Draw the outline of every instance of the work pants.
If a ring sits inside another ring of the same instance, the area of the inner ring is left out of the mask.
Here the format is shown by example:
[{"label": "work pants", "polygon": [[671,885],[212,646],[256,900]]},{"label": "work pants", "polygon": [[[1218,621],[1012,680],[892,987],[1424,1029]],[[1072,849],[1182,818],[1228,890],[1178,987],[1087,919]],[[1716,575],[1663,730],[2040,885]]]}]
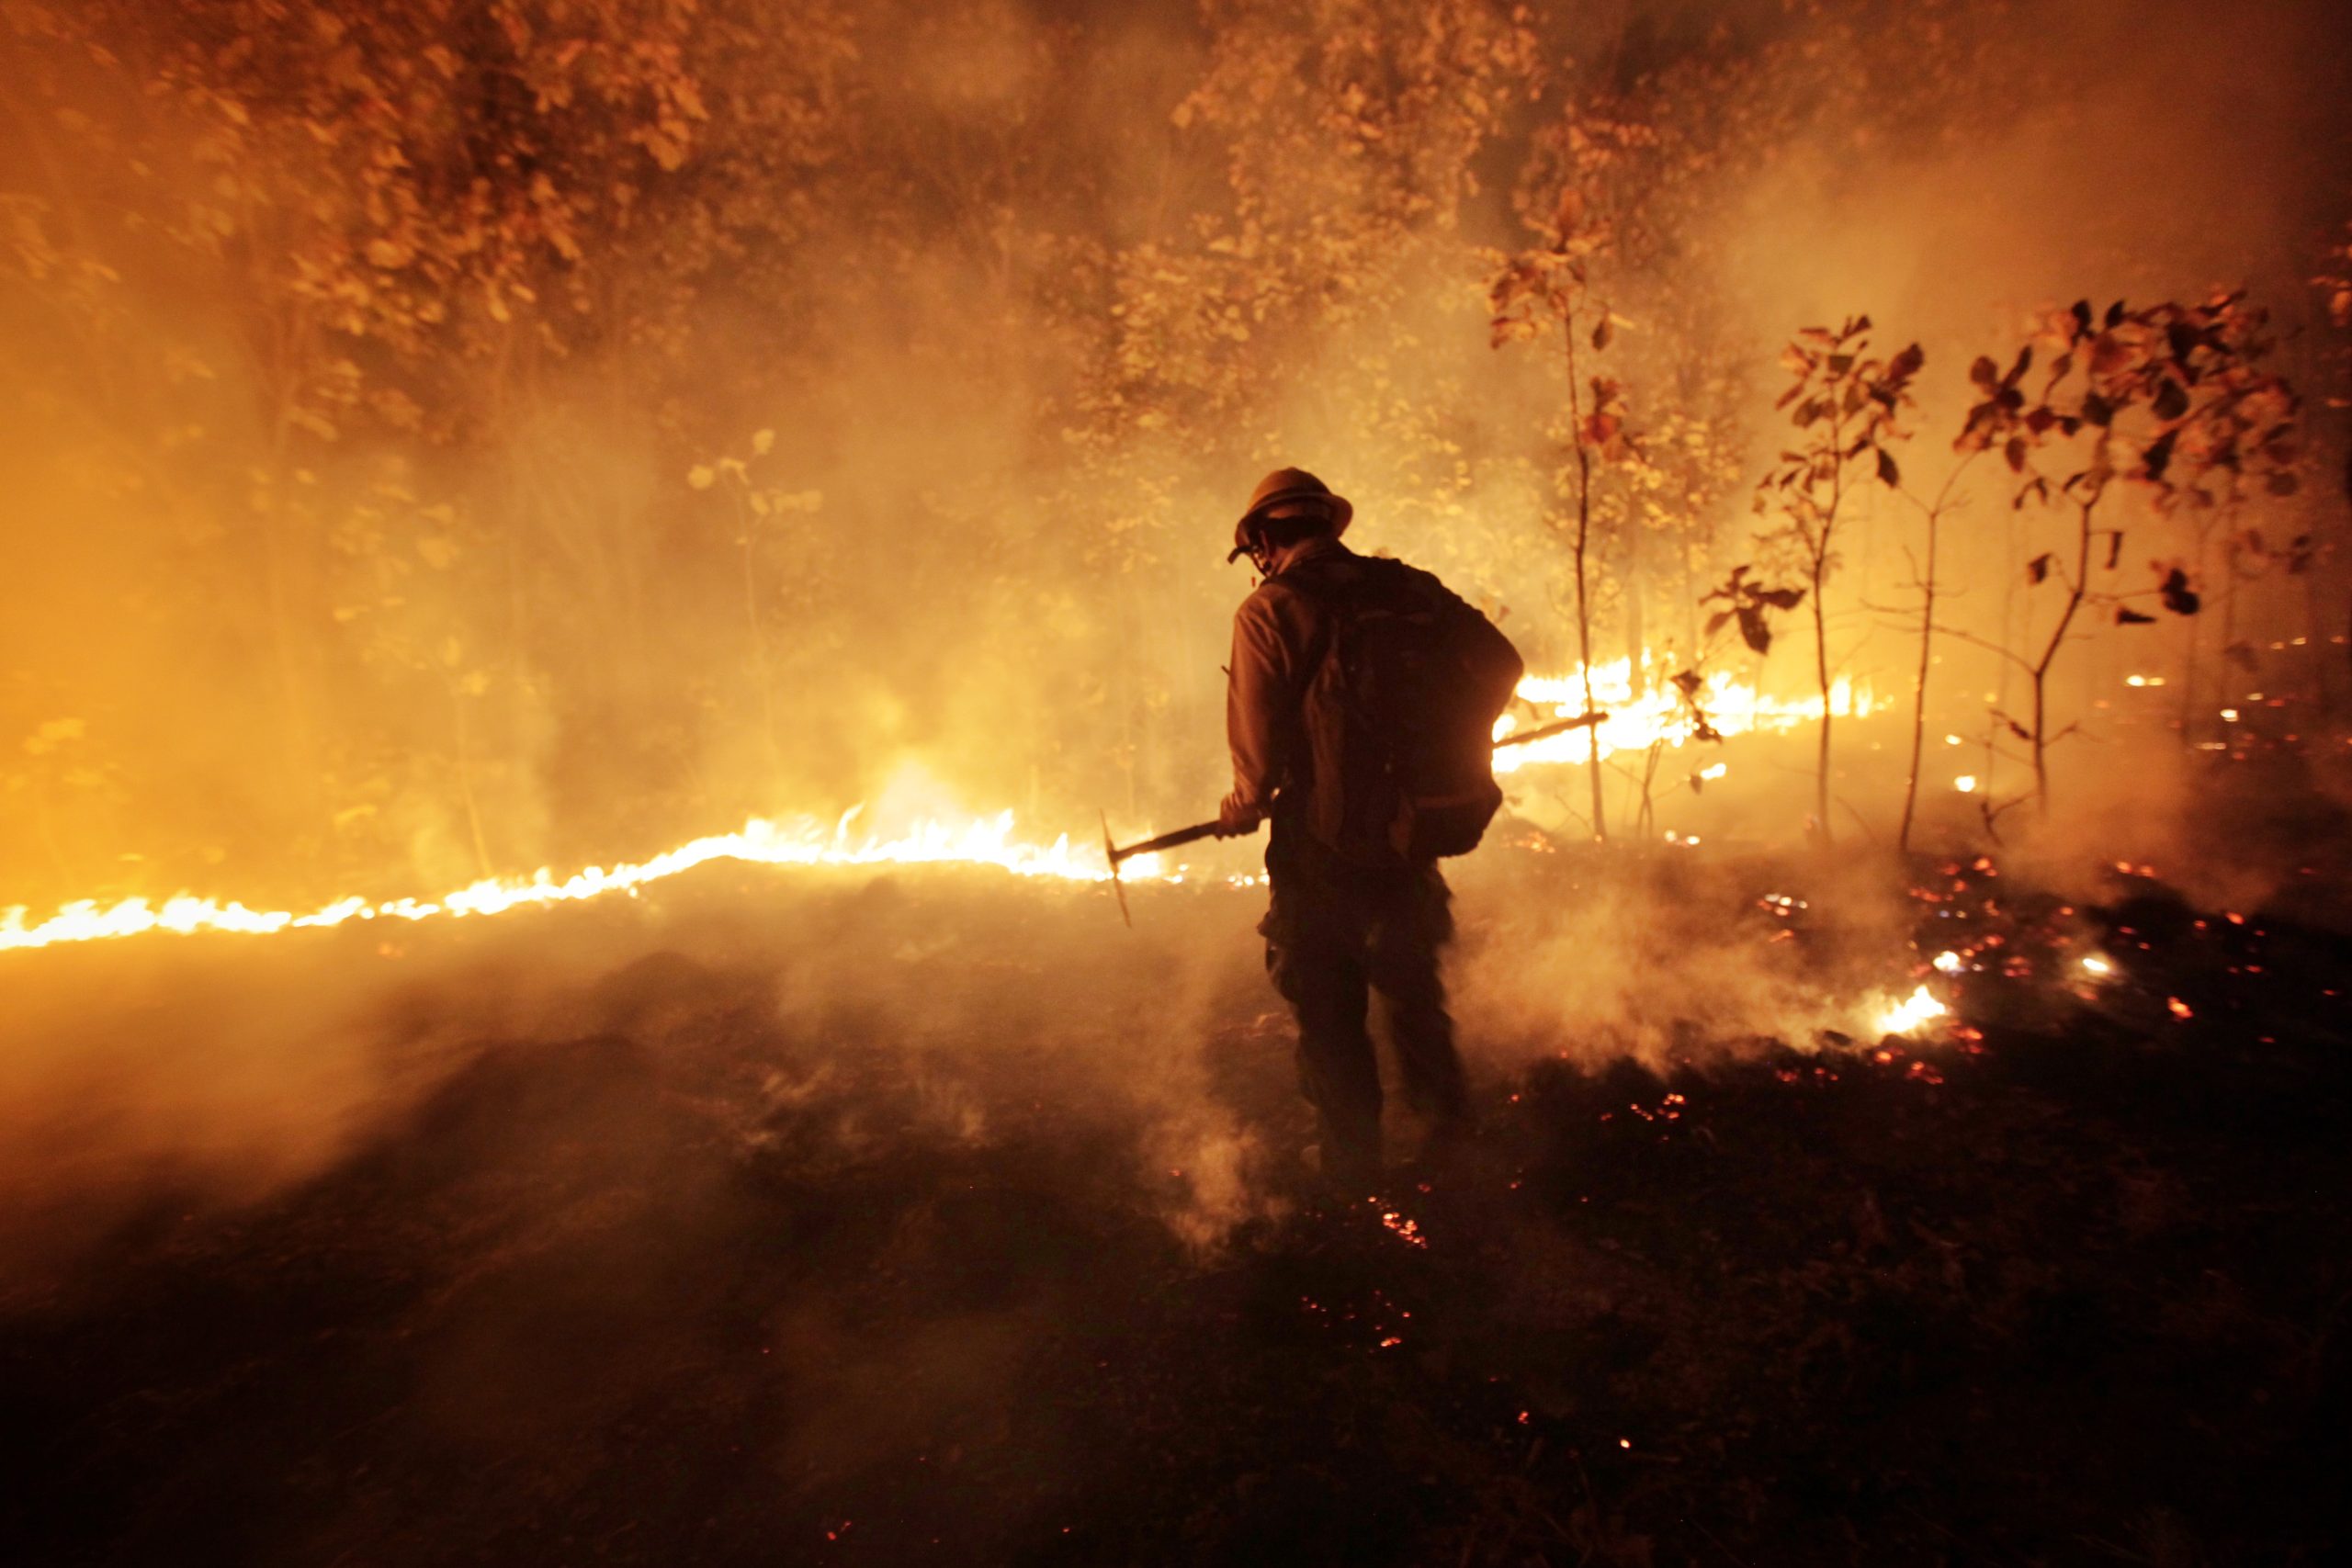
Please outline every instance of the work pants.
[{"label": "work pants", "polygon": [[1347,863],[1290,823],[1277,823],[1268,857],[1272,902],[1260,931],[1266,936],[1268,974],[1296,1016],[1301,1090],[1321,1117],[1326,1171],[1349,1180],[1378,1173],[1383,1092],[1367,1021],[1368,993],[1377,990],[1385,1004],[1405,1099],[1415,1112],[1442,1126],[1456,1127],[1467,1118],[1466,1089],[1440,975],[1441,952],[1453,934],[1449,891],[1433,861],[1378,868]]}]

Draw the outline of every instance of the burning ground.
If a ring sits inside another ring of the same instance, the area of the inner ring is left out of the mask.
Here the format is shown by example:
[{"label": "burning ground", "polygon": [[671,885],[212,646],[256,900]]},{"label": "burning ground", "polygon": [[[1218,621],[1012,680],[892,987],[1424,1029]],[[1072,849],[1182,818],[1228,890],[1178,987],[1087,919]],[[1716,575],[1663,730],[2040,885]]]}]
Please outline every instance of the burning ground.
[{"label": "burning ground", "polygon": [[[1499,848],[1468,863],[1456,977],[1487,1122],[1468,1168],[1356,1205],[1317,1201],[1296,1160],[1310,1134],[1246,933],[1258,896],[1217,884],[1141,889],[1130,934],[1101,890],[989,871],[704,868],[643,896],[480,922],[138,942],[21,956],[6,1087],[6,1533],[17,1561],[1794,1562],[2317,1562],[2340,1536],[2347,1244],[2343,987],[2352,975],[2331,887],[2290,873],[2263,908],[2200,910],[2135,868],[2083,895],[2014,887],[1991,860],[1839,874],[1766,856],[1593,859]],[[1859,1021],[1923,982],[1952,1010],[1907,1037],[1877,1039]]]}]

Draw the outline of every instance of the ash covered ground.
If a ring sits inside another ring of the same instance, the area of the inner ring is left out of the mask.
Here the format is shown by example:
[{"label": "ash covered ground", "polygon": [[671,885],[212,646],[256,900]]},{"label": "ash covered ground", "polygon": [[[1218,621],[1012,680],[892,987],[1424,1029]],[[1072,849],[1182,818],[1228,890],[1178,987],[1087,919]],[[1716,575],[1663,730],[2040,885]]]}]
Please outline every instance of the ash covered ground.
[{"label": "ash covered ground", "polygon": [[[1486,1127],[1469,1167],[1427,1188],[1410,1167],[1379,1203],[1319,1201],[1297,1158],[1312,1136],[1250,931],[1261,894],[1216,886],[1142,890],[1130,933],[1102,890],[935,869],[871,876],[710,870],[639,900],[407,931],[141,943],[51,954],[12,972],[6,1292],[0,1324],[1,1542],[14,1562],[2319,1563],[2342,1546],[2352,1239],[2345,942],[2327,877],[2287,871],[2265,907],[2203,909],[2134,869],[2084,899],[1956,859],[1830,873],[1798,860],[1542,854],[1498,847],[1461,876],[1460,998]],[[1914,1042],[1826,1033],[1847,999],[1929,979],[1956,1010]]]}]

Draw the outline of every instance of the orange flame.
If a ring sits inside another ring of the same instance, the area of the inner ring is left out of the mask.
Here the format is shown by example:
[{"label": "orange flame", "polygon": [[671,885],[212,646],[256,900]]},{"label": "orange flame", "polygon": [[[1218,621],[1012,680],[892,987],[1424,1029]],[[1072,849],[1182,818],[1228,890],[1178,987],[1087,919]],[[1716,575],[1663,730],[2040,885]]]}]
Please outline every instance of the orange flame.
[{"label": "orange flame", "polygon": [[[1673,686],[1655,680],[1642,695],[1634,694],[1631,660],[1623,658],[1592,666],[1592,704],[1610,715],[1595,730],[1600,757],[1646,750],[1656,743],[1678,747],[1692,739],[1694,725]],[[1703,677],[1695,700],[1717,732],[1726,738],[1746,733],[1786,731],[1820,720],[1825,707],[1821,695],[1781,699],[1728,672],[1717,671]],[[1545,763],[1584,763],[1590,759],[1594,739],[1579,730],[1498,752],[1495,763],[1498,773]],[[1584,673],[1578,669],[1558,676],[1529,675],[1517,688],[1520,698],[1566,717],[1584,711]],[[1837,717],[1867,716],[1882,706],[1867,685],[1842,677],[1833,682],[1827,709]],[[1495,727],[1498,741],[1521,726],[1508,714]]]},{"label": "orange flame", "polygon": [[[957,828],[933,821],[920,824],[902,838],[852,840],[854,809],[829,829],[811,818],[787,825],[754,818],[737,832],[701,838],[639,863],[584,869],[559,882],[544,868],[526,879],[486,879],[433,899],[402,898],[375,903],[352,896],[307,912],[253,909],[243,904],[181,895],[157,905],[134,897],[103,908],[93,899],[71,903],[39,923],[28,923],[23,906],[0,910],[0,951],[135,936],[152,931],[270,933],[291,929],[334,927],[356,919],[421,920],[444,916],[470,917],[632,891],[717,860],[774,865],[848,866],[920,863],[992,865],[1019,875],[1097,883],[1109,879],[1098,851],[1074,846],[1067,835],[1044,847],[1017,840],[1010,810]],[[1157,856],[1140,856],[1122,869],[1129,879],[1163,876]]]},{"label": "orange flame", "polygon": [[[754,818],[735,832],[700,838],[641,863],[586,868],[559,881],[544,867],[526,878],[484,879],[435,898],[376,901],[351,895],[311,910],[260,909],[183,892],[158,904],[142,897],[75,901],[36,921],[25,906],[0,908],[0,952],[165,932],[268,933],[379,919],[408,920],[482,915],[630,892],[718,860],[775,865],[847,867],[922,863],[995,866],[1017,875],[1099,883],[1109,879],[1098,852],[1062,836],[1045,845],[1020,840],[1010,810],[956,825],[926,819],[898,839],[851,838],[861,807],[828,828],[813,818],[785,823]],[[1670,686],[1634,697],[1629,661],[1622,659],[1593,669],[1594,698],[1611,716],[1598,729],[1601,755],[1688,741],[1692,727]],[[1699,703],[1722,735],[1792,728],[1820,717],[1822,700],[1770,698],[1725,673],[1707,677]],[[1587,761],[1590,742],[1583,733],[1568,733],[1496,754],[1497,771]],[[1583,710],[1581,671],[1526,678],[1518,691],[1522,698],[1565,716]],[[1136,857],[1122,868],[1126,878],[1182,881],[1184,872],[1155,855]],[[1839,681],[1832,692],[1831,711],[1841,716],[1872,711],[1869,690]],[[1508,715],[1497,726],[1498,739],[1517,727]]]}]

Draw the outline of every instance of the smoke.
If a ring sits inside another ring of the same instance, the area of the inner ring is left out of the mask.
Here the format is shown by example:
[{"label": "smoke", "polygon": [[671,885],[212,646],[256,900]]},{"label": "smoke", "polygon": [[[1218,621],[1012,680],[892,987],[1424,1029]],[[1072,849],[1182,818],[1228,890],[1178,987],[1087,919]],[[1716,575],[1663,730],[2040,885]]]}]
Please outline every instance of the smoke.
[{"label": "smoke", "polygon": [[[447,179],[447,82],[401,77],[442,107],[386,129],[310,57],[395,74],[431,40],[348,26],[200,63],[196,36],[131,7],[11,24],[10,55],[45,96],[9,130],[5,460],[20,502],[0,540],[0,861],[8,901],[197,890],[304,902],[634,857],[757,814],[859,815],[877,833],[1010,806],[1038,839],[1113,813],[1124,831],[1198,816],[1223,789],[1221,660],[1242,572],[1220,568],[1227,518],[1263,467],[1305,462],[1357,502],[1354,543],[1431,566],[1551,668],[1574,648],[1561,528],[1565,379],[1551,352],[1489,345],[1486,279],[1549,202],[1563,108],[1647,117],[1666,151],[1623,203],[1622,247],[1595,264],[1635,426],[1703,454],[1650,525],[1605,538],[1600,646],[1737,663],[1782,692],[1811,678],[1793,634],[1760,661],[1702,633],[1697,592],[1753,554],[1747,490],[1776,447],[1774,348],[1795,327],[1863,312],[1929,356],[1904,468],[1918,490],[1939,481],[1976,353],[2007,356],[2031,310],[2080,297],[2148,300],[2242,281],[2275,308],[2298,374],[2325,375],[2301,288],[2312,231],[2341,217],[2346,131],[2326,8],[2272,3],[2214,20],[2193,7],[1591,7],[1523,25],[1477,5],[1447,13],[1453,50],[1423,50],[1420,8],[1363,4],[1329,17],[1252,5],[1186,20],[1085,8],[717,6],[675,39],[696,108],[661,73],[547,104],[582,162],[484,198],[524,238],[499,266],[426,220],[473,197]],[[490,928],[301,942],[229,981],[199,957],[106,950],[28,977],[4,1101],[25,1172],[11,1231],[65,1246],[80,1193],[115,1219],[183,1188],[226,1201],[328,1170],[490,1042],[690,1038],[715,1017],[702,979],[650,1002],[602,988],[648,932],[602,910],[584,946]],[[801,1128],[843,1159],[913,1135],[971,1145],[1017,1128],[1021,1074],[1102,1107],[1175,1233],[1202,1248],[1265,1212],[1280,1149],[1225,1097],[1218,1051],[1275,1049],[1253,956],[1207,895],[1147,986],[1087,928],[1041,932],[1001,970],[965,967],[982,912],[926,928],[915,896],[884,887],[710,956],[746,1029],[802,1043],[718,1101],[787,1122],[849,1092],[848,1058],[881,1039],[902,1122]],[[2038,623],[2018,567],[2036,534],[1991,461],[1963,483],[1942,567],[1951,626],[1931,673],[1925,839],[1958,853],[1995,835],[2066,887],[2122,859],[2236,906],[2305,881],[2296,827],[2174,739],[2251,733],[2277,690],[2328,692],[2340,561],[2230,583],[2213,525],[2129,512],[2125,561],[2189,559],[2208,589],[2206,619],[2098,630],[2060,665],[2052,813],[2016,807],[2018,670],[1982,649]],[[1804,972],[1724,911],[1752,910],[1807,811],[1800,743],[1745,739],[1705,792],[1670,758],[1650,835],[1702,844],[1559,897],[1493,854],[1465,875],[1464,1032],[1503,1054],[1649,1060],[1830,1027],[1897,962],[1899,921],[1864,878],[1827,894],[1851,973]],[[1839,665],[1899,701],[1912,660],[1917,517],[1879,493],[1862,499],[1829,592]],[[1864,841],[1889,838],[1907,739],[1894,715],[1840,727],[1834,827]],[[1578,836],[1572,775],[1515,778],[1519,819]],[[2229,519],[2278,539],[2333,525],[2312,488]],[[319,125],[403,154],[363,178],[320,148]],[[155,62],[212,73],[213,95],[144,91]],[[512,62],[577,88],[558,53]],[[1611,778],[1621,831],[1641,797]]]},{"label": "smoke", "polygon": [[[1572,646],[1558,535],[1559,374],[1543,355],[1486,345],[1483,248],[1527,243],[1510,203],[1534,141],[1566,104],[1640,105],[1683,157],[1605,289],[1626,319],[1621,355],[1635,425],[1721,411],[1724,469],[1675,522],[1689,541],[1640,563],[1612,544],[1602,574],[1603,642],[1701,653],[1694,594],[1747,550],[1747,485],[1770,455],[1773,345],[1796,326],[1864,311],[1930,356],[1908,469],[1933,482],[1973,355],[2011,344],[2027,310],[2077,297],[2156,299],[2239,280],[2299,322],[2310,238],[2340,207],[2345,140],[2325,8],[2277,3],[2211,22],[2191,6],[1932,7],[1883,18],[1839,9],[1600,7],[1533,25],[1464,6],[1453,56],[1417,54],[1388,8],[1368,3],[1322,23],[1276,5],[1191,23],[1089,9],[721,6],[679,39],[699,105],[673,154],[667,78],[560,125],[639,138],[613,154],[653,223],[607,209],[584,164],[533,200],[571,202],[566,237],[483,284],[462,250],[439,283],[400,180],[352,186],[300,127],[346,102],[307,96],[291,40],[223,68],[220,99],[141,97],[129,65],[94,66],[65,22],[18,32],[48,118],[24,123],[8,393],[27,412],[6,456],[25,500],[9,540],[5,720],[18,735],[7,865],[22,900],[194,887],[254,897],[398,889],[642,853],[756,812],[835,815],[921,769],[960,812],[1012,806],[1047,837],[1107,802],[1134,820],[1187,816],[1214,793],[1224,619],[1243,583],[1216,567],[1225,518],[1262,467],[1300,460],[1358,500],[1360,542],[1434,566],[1552,666]],[[1858,673],[1899,689],[1913,518],[1873,497],[1832,589],[1841,657]],[[2000,632],[2017,555],[1997,474],[1972,479],[1947,566],[1963,630]],[[270,220],[309,194],[334,213],[306,243],[349,253],[327,315]],[[1998,665],[1952,644],[1938,722],[1980,733]],[[2246,588],[2247,620],[2309,637],[2293,583]],[[167,22],[97,8],[83,28],[138,32],[153,61],[186,43]],[[2131,556],[2191,557],[2179,525],[2140,520]],[[2112,695],[2113,653],[2064,676],[2070,704]],[[240,158],[243,207],[195,200]],[[2165,626],[2133,645],[2177,663],[2190,629]],[[424,183],[439,147],[420,119],[402,145]],[[368,65],[393,39],[359,29],[341,40]],[[1774,655],[1761,677],[1799,689],[1795,659]],[[1724,382],[1685,409],[1692,366]]]},{"label": "smoke", "polygon": [[[1843,871],[1670,851],[1613,865],[1597,862],[1582,867],[1496,862],[1463,877],[1463,902],[1477,911],[1453,970],[1459,1024],[1499,1068],[1555,1058],[1591,1070],[1627,1057],[1663,1074],[1749,1054],[1768,1043],[1813,1049],[1826,1032],[1873,1039],[1873,1012],[1915,961],[1904,892],[1867,856]],[[1786,939],[1799,926],[1806,932],[1803,947]]]}]

